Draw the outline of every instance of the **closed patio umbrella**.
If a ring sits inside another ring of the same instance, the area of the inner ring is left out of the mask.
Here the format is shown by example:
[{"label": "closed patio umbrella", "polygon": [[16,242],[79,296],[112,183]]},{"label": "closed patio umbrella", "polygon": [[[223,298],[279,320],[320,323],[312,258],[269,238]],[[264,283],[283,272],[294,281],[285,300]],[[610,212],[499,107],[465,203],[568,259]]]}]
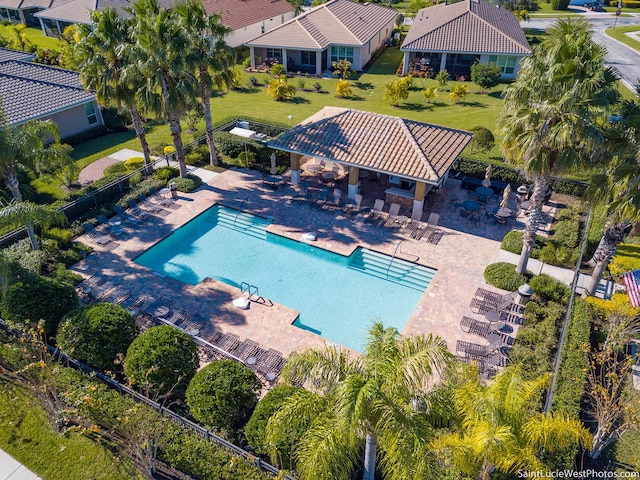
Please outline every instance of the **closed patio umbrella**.
[{"label": "closed patio umbrella", "polygon": [[503,197],[500,203],[500,207],[504,208],[508,208],[509,202],[509,196],[511,192],[511,187],[509,183],[505,188],[503,192]]},{"label": "closed patio umbrella", "polygon": [[272,153],[270,157],[271,165],[270,169],[270,173],[271,175],[275,175],[277,174],[276,163],[276,158],[275,153]]},{"label": "closed patio umbrella", "polygon": [[488,188],[489,187],[491,186],[491,179],[490,179],[492,171],[492,166],[490,165],[488,165],[486,169],[485,176],[484,180],[482,182],[483,186]]}]

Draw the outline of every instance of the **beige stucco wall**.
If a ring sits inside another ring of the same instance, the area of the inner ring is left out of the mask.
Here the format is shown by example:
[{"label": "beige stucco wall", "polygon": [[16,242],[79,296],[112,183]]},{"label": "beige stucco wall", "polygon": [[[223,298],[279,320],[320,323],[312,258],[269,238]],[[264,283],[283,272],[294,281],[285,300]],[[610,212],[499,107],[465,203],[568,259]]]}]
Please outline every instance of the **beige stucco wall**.
[{"label": "beige stucco wall", "polygon": [[[285,14],[270,18],[260,22],[255,23],[239,29],[235,30],[226,37],[226,41],[228,45],[235,48],[279,26],[294,17],[294,12],[292,11]],[[264,24],[264,32],[262,32],[262,27]]]},{"label": "beige stucco wall", "polygon": [[49,119],[53,121],[59,126],[61,139],[62,138],[68,137],[79,133],[83,131],[103,124],[98,105],[94,101],[94,108],[96,112],[98,123],[90,125],[85,112],[84,105],[80,105],[48,116],[41,117],[42,121]]},{"label": "beige stucco wall", "polygon": [[[395,19],[393,19],[376,35],[366,44],[363,47],[359,49],[359,65],[353,69],[361,70],[371,58],[376,50],[382,46],[391,36],[393,32],[395,24]],[[356,55],[354,51],[354,58]]]}]

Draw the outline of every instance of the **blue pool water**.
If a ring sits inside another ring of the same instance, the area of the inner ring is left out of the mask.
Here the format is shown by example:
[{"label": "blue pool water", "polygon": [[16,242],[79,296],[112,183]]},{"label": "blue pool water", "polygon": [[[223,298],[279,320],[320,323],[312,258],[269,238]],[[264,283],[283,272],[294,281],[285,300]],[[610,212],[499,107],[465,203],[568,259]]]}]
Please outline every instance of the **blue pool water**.
[{"label": "blue pool water", "polygon": [[366,342],[366,332],[375,318],[381,319],[386,327],[394,326],[401,331],[412,314],[431,279],[435,271],[421,267],[418,273],[408,271],[415,267],[395,259],[389,266],[390,257],[358,248],[349,258],[276,235],[264,232],[270,221],[220,206],[214,206],[138,257],[136,262],[193,286],[208,276],[239,288],[242,281],[257,286],[262,297],[297,310],[300,314],[294,325],[312,331],[330,340],[360,351]]}]

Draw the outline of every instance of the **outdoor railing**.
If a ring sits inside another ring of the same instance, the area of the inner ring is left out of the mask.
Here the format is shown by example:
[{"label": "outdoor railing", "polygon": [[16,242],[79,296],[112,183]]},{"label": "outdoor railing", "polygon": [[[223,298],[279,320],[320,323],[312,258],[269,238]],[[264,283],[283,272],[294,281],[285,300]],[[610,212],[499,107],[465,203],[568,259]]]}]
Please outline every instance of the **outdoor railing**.
[{"label": "outdoor railing", "polygon": [[[129,179],[136,175],[148,176],[148,166],[145,165],[136,170],[94,190],[81,197],[66,204],[60,208],[70,222],[95,209],[119,196],[129,188]],[[245,120],[253,130],[271,137],[281,133],[286,130],[285,128],[260,122]],[[0,248],[5,248],[22,239],[27,237],[26,227],[21,227],[0,236]],[[221,131],[229,131],[243,119],[236,118],[214,129],[214,133]],[[165,162],[167,166],[175,154],[169,154],[160,157],[152,162],[153,168]],[[205,143],[207,137],[203,135],[197,139],[185,145],[185,150],[193,145]]]},{"label": "outdoor railing", "polygon": [[[65,354],[57,348],[47,343],[47,349],[54,359],[63,364],[84,373],[90,374],[99,380],[120,393],[128,395],[138,402],[142,403],[152,408],[181,426],[187,428],[208,441],[212,441],[216,443],[227,451],[255,464],[260,469],[274,475],[280,475],[280,470],[267,462],[221,437],[192,421],[178,414],[112,378]],[[13,336],[20,336],[24,333],[11,329],[0,317],[0,328]],[[286,480],[294,480],[292,476],[285,475],[279,478]]]}]

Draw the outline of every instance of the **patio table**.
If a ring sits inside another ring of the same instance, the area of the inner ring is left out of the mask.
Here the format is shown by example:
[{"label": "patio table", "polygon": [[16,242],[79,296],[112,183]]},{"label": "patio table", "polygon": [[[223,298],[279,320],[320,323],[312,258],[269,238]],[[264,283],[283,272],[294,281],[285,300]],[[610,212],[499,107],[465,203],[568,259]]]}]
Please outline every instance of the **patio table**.
[{"label": "patio table", "polygon": [[326,180],[331,180],[335,179],[336,175],[336,173],[332,171],[322,172],[322,178]]},{"label": "patio table", "polygon": [[323,166],[320,164],[311,164],[307,166],[305,166],[305,168],[306,170],[311,173],[315,175],[319,173],[323,170]]},{"label": "patio table", "polygon": [[493,195],[493,191],[490,187],[480,186],[475,189],[476,193],[482,198],[488,198]]},{"label": "patio table", "polygon": [[254,356],[251,356],[246,359],[246,364],[251,365],[252,365],[256,364],[257,360],[258,359]]},{"label": "patio table", "polygon": [[462,208],[463,208],[469,212],[473,212],[479,210],[481,205],[477,202],[472,200],[465,200],[462,204]]},{"label": "patio table", "polygon": [[489,333],[486,337],[488,341],[490,346],[496,348],[496,349],[502,346],[503,342],[502,336],[498,333],[492,332],[494,333]]}]

